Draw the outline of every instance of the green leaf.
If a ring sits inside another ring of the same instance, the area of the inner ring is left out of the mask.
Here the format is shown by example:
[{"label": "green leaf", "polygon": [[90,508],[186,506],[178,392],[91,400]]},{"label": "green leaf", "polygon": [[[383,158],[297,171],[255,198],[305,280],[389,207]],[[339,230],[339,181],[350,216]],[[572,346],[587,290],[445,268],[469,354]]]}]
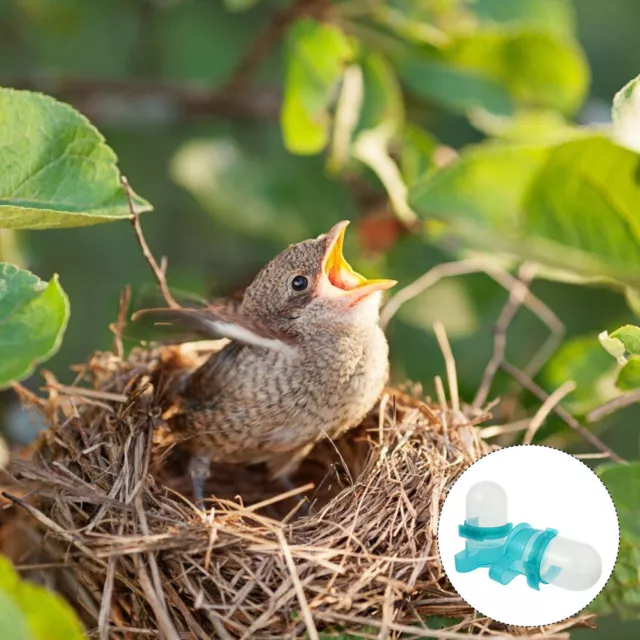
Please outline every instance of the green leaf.
[{"label": "green leaf", "polygon": [[478,31],[472,35],[461,38],[445,57],[449,62],[504,84],[515,102],[532,106],[556,108],[566,113],[573,113],[582,103],[588,84],[588,68],[585,57],[578,44],[571,38],[543,32],[533,29],[512,29],[497,28]]},{"label": "green leaf", "polygon": [[617,359],[621,364],[626,362],[625,354],[626,350],[624,344],[621,340],[610,336],[607,331],[604,331],[599,334],[598,338],[601,345],[607,353]]},{"label": "green leaf", "polygon": [[54,354],[59,348],[69,317],[69,305],[68,300],[55,275],[48,284],[29,272],[5,263],[0,263],[0,389],[26,377],[32,373],[37,363],[43,362]]},{"label": "green leaf", "polygon": [[615,95],[613,103],[612,116],[615,135],[620,144],[624,145],[633,150],[640,152],[640,75],[627,84]]},{"label": "green leaf", "polygon": [[400,84],[393,67],[387,59],[378,53],[374,52],[362,55],[361,64],[363,81],[364,99],[357,128],[357,132],[376,128],[384,124],[391,136],[399,132],[404,123],[405,115],[403,98]]},{"label": "green leaf", "polygon": [[633,325],[625,325],[611,333],[611,338],[620,340],[623,344],[627,353],[633,355],[640,356],[640,327]]},{"label": "green leaf", "polygon": [[[17,229],[83,226],[126,218],[130,215],[124,190],[121,185],[115,155],[96,128],[82,115],[70,107],[47,96],[26,91],[0,89],[0,227]],[[135,205],[139,211],[151,210],[151,205],[145,200],[135,195]]]},{"label": "green leaf", "polygon": [[547,32],[529,27],[486,26],[474,31],[458,35],[449,46],[436,50],[425,48],[422,52],[399,56],[397,60],[401,77],[410,89],[419,95],[439,101],[449,108],[466,113],[480,108],[497,115],[511,115],[517,105],[528,107],[557,109],[568,114],[574,113],[582,103],[588,84],[588,68],[584,54],[574,39],[565,34]]},{"label": "green leaf", "polygon": [[598,468],[597,473],[609,491],[617,510],[621,531],[625,536],[640,542],[640,516],[638,512],[638,506],[640,502],[640,461],[635,461],[624,464],[606,464]]},{"label": "green leaf", "polygon": [[0,629],[2,629],[2,636],[3,640],[34,640],[34,637],[30,631],[26,619],[18,606],[12,598],[6,593],[0,589]]},{"label": "green leaf", "polygon": [[409,203],[416,212],[426,218],[434,217],[447,222],[450,232],[463,238],[474,247],[528,259],[581,278],[604,279],[635,286],[640,282],[640,218],[637,214],[637,204],[640,200],[640,184],[636,178],[640,163],[638,155],[616,144],[602,134],[577,131],[559,142],[527,145],[486,143],[467,149],[457,161],[439,171],[428,174],[410,193]]},{"label": "green leaf", "polygon": [[288,150],[296,154],[316,154],[323,150],[327,143],[330,120],[328,111],[335,89],[343,74],[346,63],[353,57],[353,49],[347,37],[341,29],[335,25],[323,24],[311,19],[301,19],[294,24],[287,37],[287,62],[284,101],[281,114],[281,122],[285,144]]},{"label": "green leaf", "polygon": [[601,592],[589,606],[588,611],[601,615],[618,614],[623,620],[640,619],[640,573],[638,569],[640,565],[640,543],[626,537],[623,532],[621,538],[617,561],[611,577]]},{"label": "green leaf", "polygon": [[631,391],[640,388],[640,357],[636,356],[630,358],[628,362],[623,366],[618,375],[616,382],[616,386],[623,391]]},{"label": "green leaf", "polygon": [[3,640],[58,640],[81,640],[85,637],[81,624],[72,609],[60,596],[40,586],[21,580],[7,559],[0,555],[0,618],[8,613],[14,613],[10,616],[15,629],[21,635],[7,636],[4,625],[0,625]]},{"label": "green leaf", "polygon": [[603,349],[593,335],[589,334],[574,337],[566,340],[546,365],[543,375],[548,388],[557,388],[569,380],[573,380],[576,384],[576,388],[564,402],[567,408],[573,413],[582,414],[619,394],[614,384],[617,373],[617,365]]},{"label": "green leaf", "polygon": [[620,525],[620,550],[613,574],[603,590],[589,609],[599,613],[609,613],[616,612],[624,618],[640,618],[640,518],[638,514],[638,504],[640,504],[640,462],[636,461],[625,464],[606,464],[597,469],[597,473],[608,489],[616,507]]},{"label": "green leaf", "polygon": [[448,108],[461,113],[471,112],[477,109],[482,109],[494,114],[509,115],[513,112],[514,106],[507,88],[496,80],[480,76],[471,71],[459,68],[446,62],[425,56],[406,57],[396,62],[401,79],[411,92],[421,97],[441,103]]}]

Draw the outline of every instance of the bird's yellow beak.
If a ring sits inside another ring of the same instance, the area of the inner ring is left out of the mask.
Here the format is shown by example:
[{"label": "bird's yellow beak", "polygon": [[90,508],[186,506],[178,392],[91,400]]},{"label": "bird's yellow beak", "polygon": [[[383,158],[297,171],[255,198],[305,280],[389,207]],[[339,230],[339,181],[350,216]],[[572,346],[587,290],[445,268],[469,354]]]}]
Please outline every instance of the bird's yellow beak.
[{"label": "bird's yellow beak", "polygon": [[355,271],[344,258],[342,249],[343,247],[344,237],[349,221],[342,221],[334,226],[327,235],[328,245],[323,264],[323,270],[332,286],[345,292],[353,292],[356,300],[360,300],[374,292],[388,289],[394,286],[398,282],[387,279],[368,279]]}]

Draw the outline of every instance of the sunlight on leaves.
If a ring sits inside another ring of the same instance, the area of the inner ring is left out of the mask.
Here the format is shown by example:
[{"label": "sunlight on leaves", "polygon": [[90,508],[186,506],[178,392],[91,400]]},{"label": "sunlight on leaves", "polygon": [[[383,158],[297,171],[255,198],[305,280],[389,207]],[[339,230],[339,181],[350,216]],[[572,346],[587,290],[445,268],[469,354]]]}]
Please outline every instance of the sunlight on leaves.
[{"label": "sunlight on leaves", "polygon": [[409,203],[424,218],[434,217],[446,223],[451,233],[480,248],[536,261],[545,266],[587,278],[600,279],[636,286],[640,279],[640,219],[637,214],[637,203],[640,199],[640,185],[635,178],[640,158],[628,149],[619,146],[601,133],[577,132],[560,142],[528,145],[485,143],[468,149],[461,154],[459,160],[439,171],[430,173],[410,191]]},{"label": "sunlight on leaves", "polygon": [[353,57],[353,49],[346,35],[335,25],[323,24],[310,19],[302,19],[297,21],[288,34],[286,43],[287,61],[284,101],[281,114],[281,121],[285,145],[290,152],[301,155],[318,153],[324,149],[328,140],[330,121],[328,110],[338,84],[343,74],[346,63]]},{"label": "sunlight on leaves", "polygon": [[395,56],[401,76],[411,91],[428,99],[436,100],[449,108],[465,113],[479,109],[498,115],[512,115],[518,107],[557,109],[566,114],[573,114],[581,104],[588,86],[589,72],[585,57],[579,46],[571,36],[543,31],[537,28],[514,26],[485,26],[474,31],[460,34],[445,49],[417,51]]}]

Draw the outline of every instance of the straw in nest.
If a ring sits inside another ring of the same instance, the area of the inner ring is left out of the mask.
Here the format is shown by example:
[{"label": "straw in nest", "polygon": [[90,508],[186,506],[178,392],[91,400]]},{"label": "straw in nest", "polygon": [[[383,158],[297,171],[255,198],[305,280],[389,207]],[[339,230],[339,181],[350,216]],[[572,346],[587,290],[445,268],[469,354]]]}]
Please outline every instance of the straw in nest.
[{"label": "straw in nest", "polygon": [[[190,503],[182,456],[159,416],[166,408],[165,383],[183,367],[195,365],[198,356],[187,346],[134,351],[127,360],[110,353],[97,353],[81,373],[90,388],[61,386],[50,379],[50,397],[37,403],[51,425],[38,442],[35,456],[29,462],[14,460],[13,475],[23,494],[33,492],[28,499],[12,496],[37,522],[37,544],[28,545],[28,563],[50,563],[46,578],[77,607],[91,634],[103,638],[289,638],[319,638],[319,630],[339,628],[367,638],[366,627],[380,637],[396,637],[404,631],[416,637],[461,638],[465,632],[552,637],[586,617],[532,633],[484,619],[463,602],[449,584],[438,557],[436,537],[438,515],[448,488],[468,465],[490,450],[475,424],[488,415],[467,408],[457,409],[422,399],[415,390],[388,390],[366,421],[335,444],[326,442],[315,448],[295,479],[314,502],[310,516],[300,516],[299,503],[265,483],[264,468],[219,467],[211,478],[218,483],[208,487],[215,497],[205,513]],[[433,615],[455,618],[448,630],[428,630],[422,620]],[[14,527],[29,527],[29,523],[19,520]]]}]

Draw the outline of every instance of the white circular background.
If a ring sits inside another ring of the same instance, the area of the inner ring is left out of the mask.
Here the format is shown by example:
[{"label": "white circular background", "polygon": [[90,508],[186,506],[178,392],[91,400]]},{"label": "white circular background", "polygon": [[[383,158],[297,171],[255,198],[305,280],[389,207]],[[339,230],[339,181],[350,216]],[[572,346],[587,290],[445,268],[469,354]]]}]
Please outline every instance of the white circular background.
[{"label": "white circular background", "polygon": [[[438,544],[442,563],[452,585],[463,599],[482,614],[502,623],[524,626],[540,626],[554,623],[576,614],[592,601],[608,581],[617,558],[619,543],[619,526],[616,510],[608,491],[596,475],[586,465],[567,453],[551,448],[533,445],[506,447],[482,458],[466,470],[451,488],[441,511],[438,532]],[[502,585],[488,578],[488,568],[480,568],[468,573],[457,573],[453,557],[465,547],[465,540],[458,535],[458,528],[465,520],[467,490],[480,481],[498,482],[508,495],[508,518],[515,525],[525,521],[536,529],[557,528],[559,536],[591,544],[602,558],[602,573],[598,582],[588,590],[578,592],[562,589],[551,584],[540,584],[540,592],[528,587],[524,576],[518,576],[509,585]]]}]

